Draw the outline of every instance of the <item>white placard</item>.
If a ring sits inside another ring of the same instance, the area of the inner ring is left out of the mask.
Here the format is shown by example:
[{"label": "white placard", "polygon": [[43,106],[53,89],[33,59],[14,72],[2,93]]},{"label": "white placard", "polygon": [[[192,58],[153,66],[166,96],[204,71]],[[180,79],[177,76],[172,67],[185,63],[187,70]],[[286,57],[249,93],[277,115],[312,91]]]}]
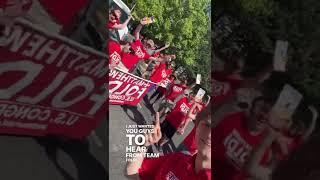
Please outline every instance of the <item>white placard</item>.
[{"label": "white placard", "polygon": [[196,84],[200,84],[201,80],[201,74],[197,74],[196,80]]},{"label": "white placard", "polygon": [[277,40],[276,45],[274,56],[273,67],[275,71],[279,71],[284,72],[286,71],[287,57],[288,46],[288,42],[286,41]]},{"label": "white placard", "polygon": [[303,95],[298,91],[291,86],[287,84],[286,84],[280,94],[278,98],[276,103],[273,108],[276,111],[278,109],[286,110],[289,114],[291,116],[295,111],[301,101],[303,97]]},{"label": "white placard", "polygon": [[195,97],[196,100],[198,100],[202,99],[206,92],[206,91],[201,88],[200,88],[197,93]]}]

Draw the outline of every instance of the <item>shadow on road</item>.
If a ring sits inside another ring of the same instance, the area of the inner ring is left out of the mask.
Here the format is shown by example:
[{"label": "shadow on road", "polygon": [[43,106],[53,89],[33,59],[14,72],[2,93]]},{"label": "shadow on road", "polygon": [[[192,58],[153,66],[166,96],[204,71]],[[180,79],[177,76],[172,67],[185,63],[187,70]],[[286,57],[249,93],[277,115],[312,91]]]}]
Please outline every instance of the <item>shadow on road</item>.
[{"label": "shadow on road", "polygon": [[[36,140],[45,150],[49,159],[53,162],[59,172],[64,176],[65,180],[104,180],[108,178],[108,173],[100,162],[91,154],[89,150],[89,146],[88,142],[84,142],[72,140],[65,141],[52,137],[41,137],[39,138],[35,138]],[[59,164],[58,161],[57,153],[59,149],[66,153],[73,161],[77,169],[77,178],[72,177],[63,167],[63,165]]]},{"label": "shadow on road", "polygon": [[[130,119],[136,123],[138,125],[144,125],[146,124],[146,120],[145,119],[141,113],[136,106],[132,106],[124,105],[122,107],[124,111]],[[128,110],[129,110],[133,113],[133,117],[132,117],[128,114]]]}]

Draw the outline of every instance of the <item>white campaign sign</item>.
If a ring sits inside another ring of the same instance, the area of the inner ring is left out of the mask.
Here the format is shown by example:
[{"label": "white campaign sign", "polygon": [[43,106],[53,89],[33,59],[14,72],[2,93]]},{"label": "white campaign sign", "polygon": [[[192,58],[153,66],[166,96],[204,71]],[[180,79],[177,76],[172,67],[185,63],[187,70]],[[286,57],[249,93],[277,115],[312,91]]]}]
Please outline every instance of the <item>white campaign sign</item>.
[{"label": "white campaign sign", "polygon": [[279,39],[276,43],[276,46],[274,56],[274,64],[273,64],[275,72],[276,71],[285,72],[286,70],[287,56],[288,46],[288,42],[286,41],[281,41]]},{"label": "white campaign sign", "polygon": [[201,82],[201,74],[197,74],[196,80],[196,84],[200,84]]},{"label": "white campaign sign", "polygon": [[273,108],[276,110],[277,109],[284,109],[291,115],[293,114],[301,101],[303,97],[303,95],[291,86],[287,84],[286,84],[281,92],[277,101]]}]

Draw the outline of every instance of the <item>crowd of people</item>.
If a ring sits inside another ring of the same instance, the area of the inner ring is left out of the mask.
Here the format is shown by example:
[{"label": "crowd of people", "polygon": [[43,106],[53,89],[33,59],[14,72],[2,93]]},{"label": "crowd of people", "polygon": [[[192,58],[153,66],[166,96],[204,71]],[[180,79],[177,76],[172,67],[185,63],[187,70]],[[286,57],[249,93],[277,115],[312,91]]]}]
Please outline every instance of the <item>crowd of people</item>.
[{"label": "crowd of people", "polygon": [[[167,153],[159,158],[142,158],[128,164],[126,174],[129,176],[138,176],[143,179],[163,179],[167,178],[172,179],[176,178],[181,179],[211,179],[211,109],[209,92],[205,92],[202,96],[197,95],[200,89],[205,90],[200,84],[196,84],[195,79],[191,77],[180,77],[175,74],[175,55],[163,53],[165,49],[169,48],[170,44],[166,43],[162,48],[157,48],[153,40],[146,37],[142,38],[140,32],[143,27],[148,24],[153,22],[147,17],[142,18],[132,34],[128,33],[120,37],[117,31],[126,27],[132,18],[131,15],[121,24],[121,9],[114,8],[109,11],[109,21],[107,26],[109,30],[109,40],[108,44],[109,60],[109,65],[110,69],[117,68],[125,72],[131,73],[139,76],[154,83],[146,96],[143,100],[153,105],[156,110],[155,119],[155,133],[146,135],[148,140],[145,146],[153,145],[161,152],[163,152],[162,148],[171,140],[174,135],[183,135],[190,122],[194,124],[192,130],[181,144],[183,151]],[[147,62],[147,69],[143,72],[137,72],[139,61]],[[173,164],[174,162],[179,163],[169,168],[165,164]],[[154,104],[160,104],[158,109]],[[184,172],[190,170],[188,174]]]},{"label": "crowd of people", "polygon": [[[305,142],[306,142],[315,128],[317,116],[317,111],[313,106],[309,106],[309,110],[313,113],[313,117],[309,124],[306,119],[294,119],[288,109],[284,108],[273,108],[277,99],[272,98],[265,90],[267,83],[263,83],[264,80],[268,79],[273,71],[272,65],[268,66],[252,78],[243,78],[241,73],[243,69],[243,59],[238,56],[234,56],[225,61],[224,68],[218,71],[213,71],[213,85],[214,89],[213,94],[213,116],[220,113],[219,117],[214,118],[213,139],[213,145],[214,149],[212,158],[214,171],[213,175],[214,179],[242,180],[253,179],[266,180],[271,179],[273,170],[276,169],[279,163],[285,160]],[[252,88],[257,92],[246,102],[247,106],[235,108],[230,107],[231,104],[238,106],[241,104],[238,100],[236,92],[242,88]],[[236,101],[236,103],[228,103],[231,101]]]}]

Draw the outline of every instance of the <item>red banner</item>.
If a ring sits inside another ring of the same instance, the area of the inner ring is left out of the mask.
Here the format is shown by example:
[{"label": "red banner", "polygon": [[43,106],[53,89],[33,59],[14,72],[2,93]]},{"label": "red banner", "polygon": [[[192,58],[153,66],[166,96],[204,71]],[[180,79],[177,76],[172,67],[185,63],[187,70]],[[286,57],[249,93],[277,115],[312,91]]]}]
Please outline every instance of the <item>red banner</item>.
[{"label": "red banner", "polygon": [[9,35],[0,48],[0,133],[11,134],[39,136],[50,135],[59,135],[79,139],[85,138],[96,127],[97,123],[105,117],[107,105],[107,91],[104,87],[106,81],[108,61],[107,56],[92,49],[55,34],[51,34],[40,28],[26,21],[19,20],[9,31]]},{"label": "red banner", "polygon": [[152,82],[144,79],[129,73],[124,72],[118,69],[114,69],[109,72],[109,104],[116,104],[114,105],[125,104],[135,106],[140,102],[143,97],[147,94],[152,85],[156,85]]}]

